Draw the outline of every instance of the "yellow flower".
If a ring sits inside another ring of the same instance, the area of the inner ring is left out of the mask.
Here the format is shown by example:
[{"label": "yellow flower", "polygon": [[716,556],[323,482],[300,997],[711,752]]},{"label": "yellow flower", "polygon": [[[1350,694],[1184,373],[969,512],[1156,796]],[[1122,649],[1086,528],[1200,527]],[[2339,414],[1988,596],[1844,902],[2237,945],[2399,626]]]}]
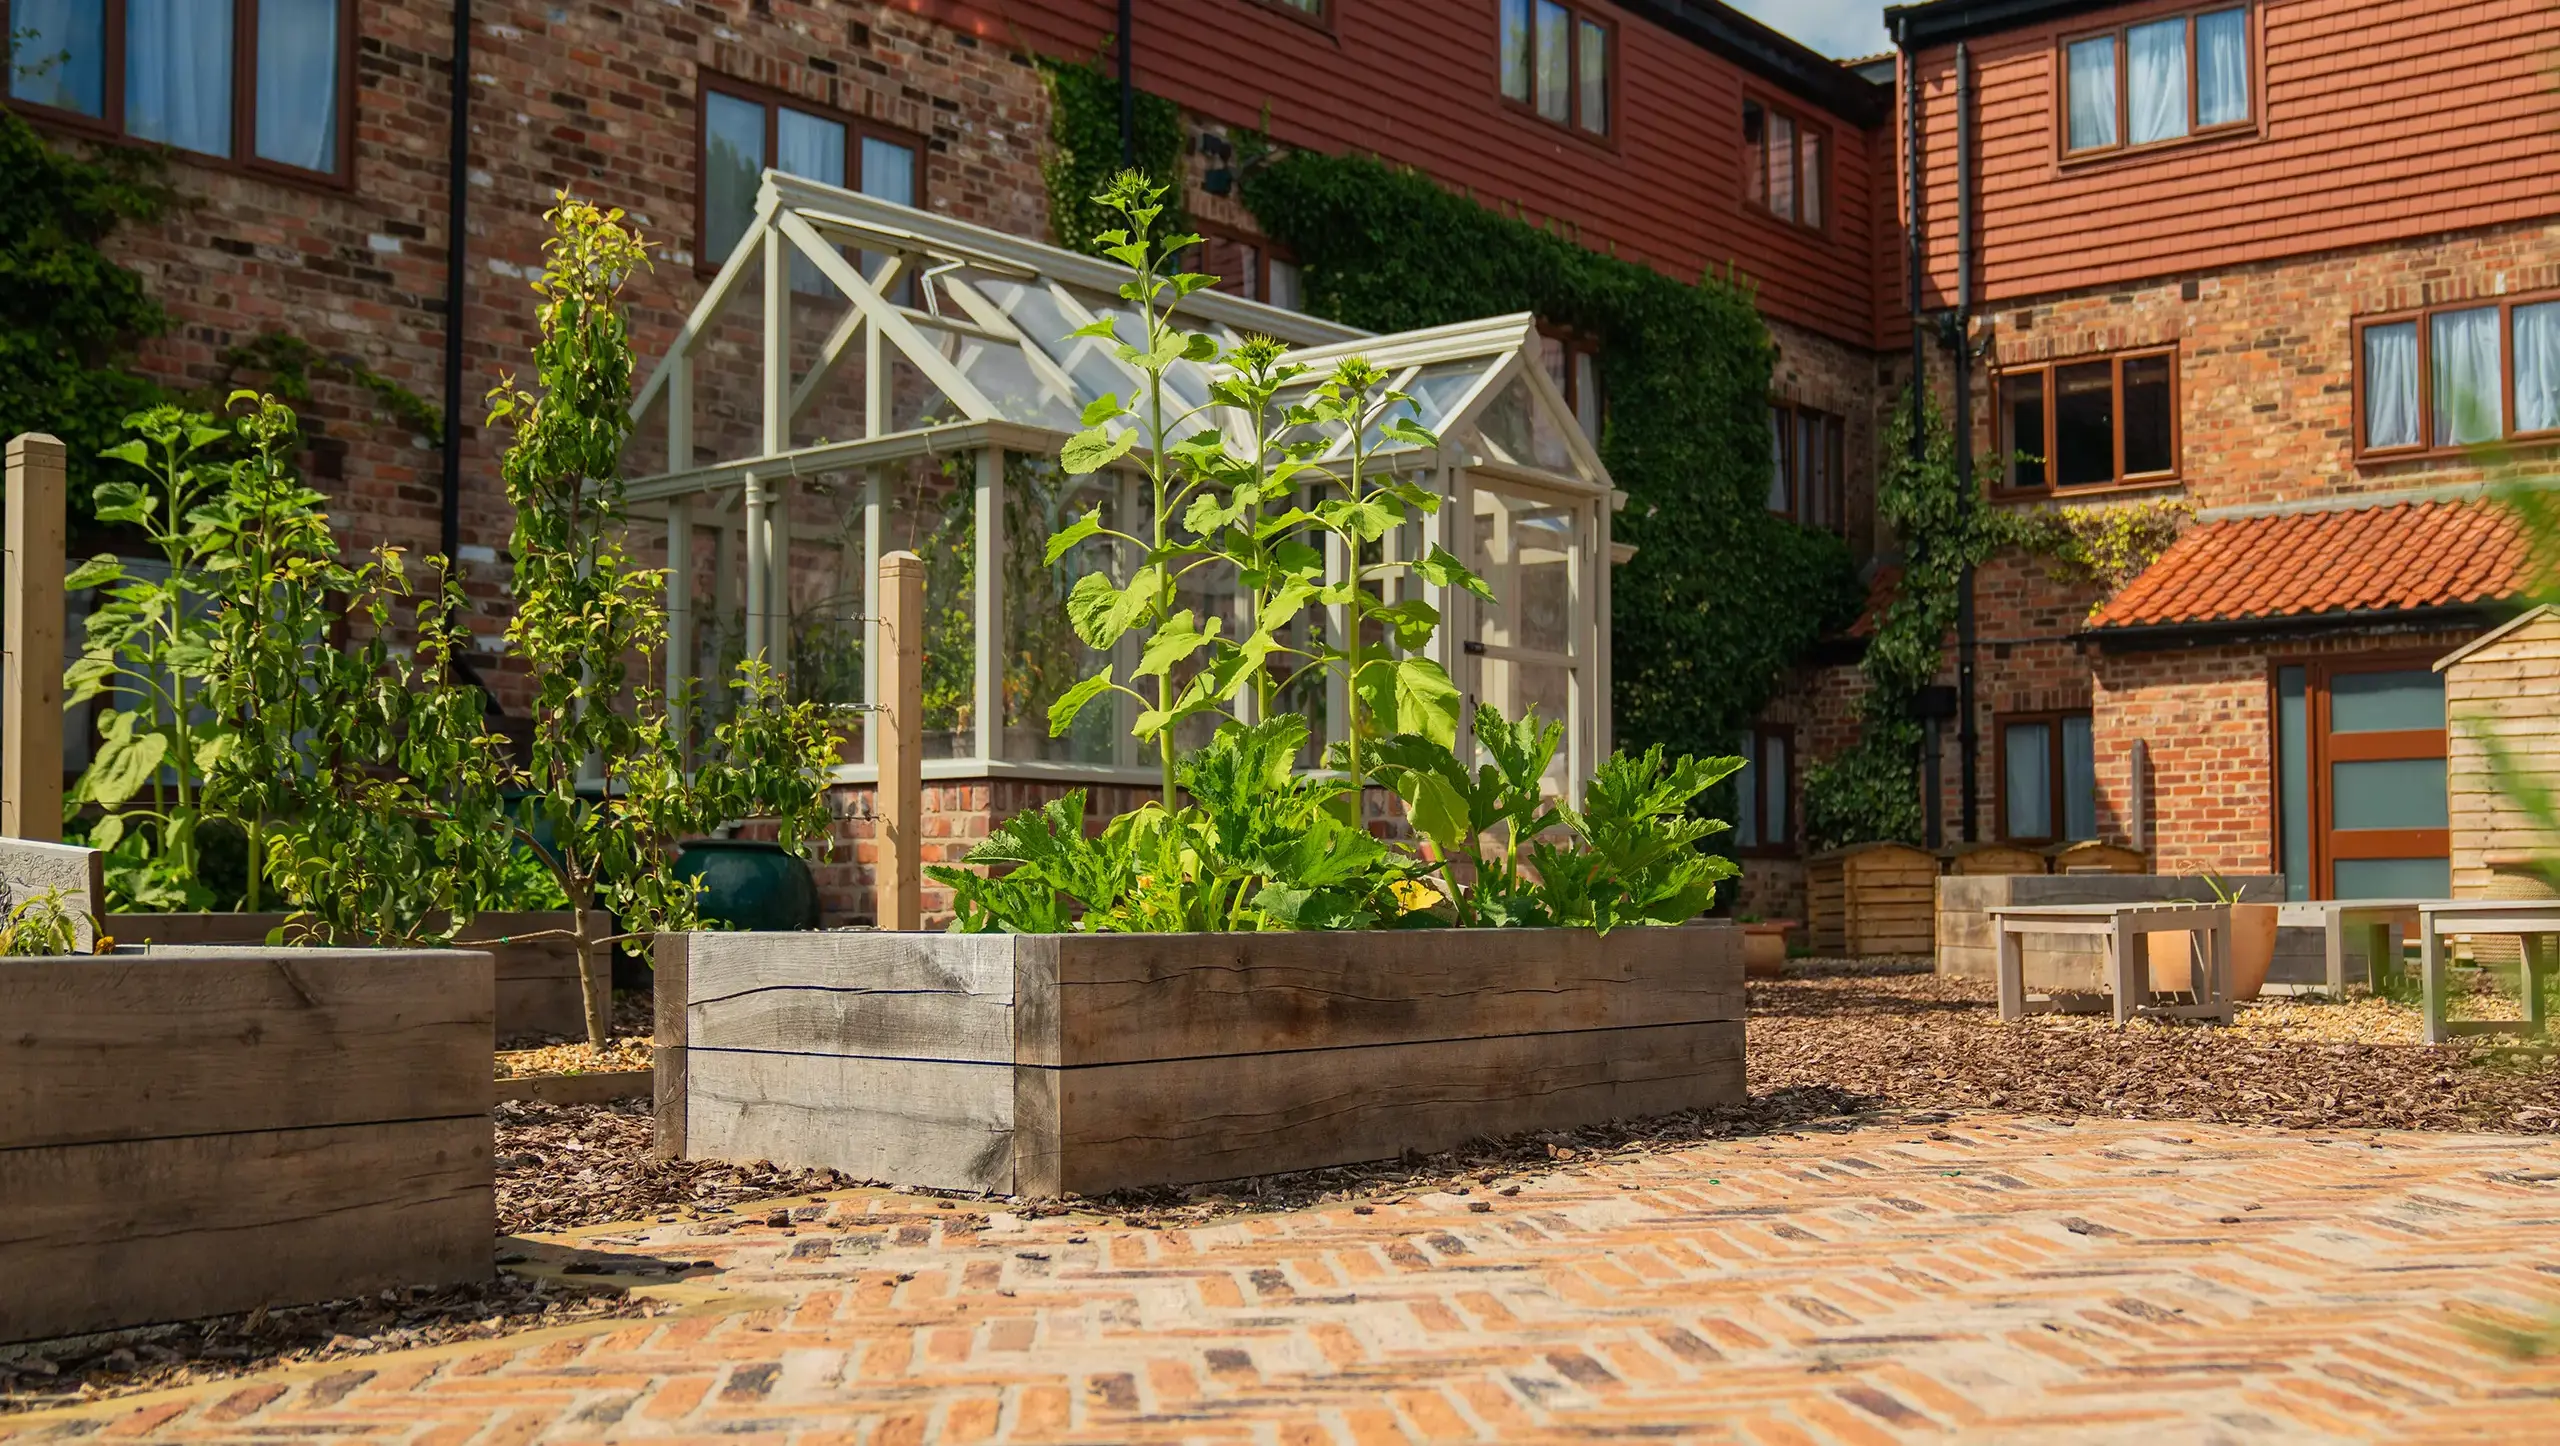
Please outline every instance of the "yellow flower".
[{"label": "yellow flower", "polygon": [[1441,902],[1444,896],[1431,885],[1418,880],[1404,879],[1394,881],[1389,887],[1406,913],[1425,910]]}]

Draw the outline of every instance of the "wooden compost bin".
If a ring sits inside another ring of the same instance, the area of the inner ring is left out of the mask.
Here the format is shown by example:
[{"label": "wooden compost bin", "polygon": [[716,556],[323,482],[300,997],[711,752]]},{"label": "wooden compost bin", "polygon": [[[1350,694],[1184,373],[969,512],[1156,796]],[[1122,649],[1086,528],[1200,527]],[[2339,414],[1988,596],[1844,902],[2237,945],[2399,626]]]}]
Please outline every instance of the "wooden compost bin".
[{"label": "wooden compost bin", "polygon": [[[518,939],[512,936],[569,930],[572,918],[567,911],[477,914],[465,935],[495,959],[495,1034],[502,1041],[538,1036],[586,1037],[576,949],[570,937]],[[270,932],[284,925],[289,916],[279,913],[121,913],[106,915],[107,933],[119,943],[146,943],[163,946],[206,945],[263,945]],[[599,917],[593,931],[599,938],[611,932]]]},{"label": "wooden compost bin", "polygon": [[2049,861],[2049,872],[2059,875],[2069,873],[2108,873],[2128,875],[2147,875],[2152,872],[2149,857],[2143,850],[2093,839],[2053,847],[2046,851]]},{"label": "wooden compost bin", "polygon": [[[1997,976],[1997,939],[1986,911],[1992,907],[2061,904],[2120,903],[2180,900],[2209,903],[2213,896],[2202,880],[2193,877],[2102,873],[2004,876],[1944,876],[1936,882],[1936,973],[1989,980]],[[2028,935],[2022,950],[2026,988],[2031,992],[2062,990],[2098,991],[2105,988],[2100,941],[2093,938]],[[2226,877],[2225,883],[2253,901],[2275,901],[2283,895],[2281,876]],[[2316,978],[2321,967],[2315,944],[2310,966]]]},{"label": "wooden compost bin", "polygon": [[334,1298],[416,1284],[443,1285],[490,1277],[495,1224],[491,1133],[493,961],[480,951],[272,950],[212,948],[0,960],[0,1343],[39,1339]]},{"label": "wooden compost bin", "polygon": [[1945,873],[1962,876],[2040,875],[2047,872],[2047,859],[2040,850],[2007,843],[1976,843],[1950,846],[1937,851]]},{"label": "wooden compost bin", "polygon": [[1806,865],[1810,946],[1815,954],[1857,956],[1928,953],[1931,947],[1935,883],[1939,875],[1938,860],[1925,850],[1896,843],[1874,841],[1809,855]]},{"label": "wooden compost bin", "polygon": [[2533,609],[2436,663],[2444,677],[2448,720],[2447,782],[2453,895],[2459,898],[2548,897],[2553,890],[2536,863],[2560,855],[2560,833],[2544,827],[2500,784],[2495,763],[2501,753],[2510,766],[2545,792],[2560,796],[2560,608],[2545,606]]},{"label": "wooden compost bin", "polygon": [[1419,932],[1012,936],[860,932],[696,934],[661,938],[657,954],[658,1147],[666,1155],[779,1162],[922,1186],[1041,1196],[1234,1178],[1446,1149],[1478,1136],[1566,1128],[1744,1099],[1742,933],[1719,921],[1676,928]]}]

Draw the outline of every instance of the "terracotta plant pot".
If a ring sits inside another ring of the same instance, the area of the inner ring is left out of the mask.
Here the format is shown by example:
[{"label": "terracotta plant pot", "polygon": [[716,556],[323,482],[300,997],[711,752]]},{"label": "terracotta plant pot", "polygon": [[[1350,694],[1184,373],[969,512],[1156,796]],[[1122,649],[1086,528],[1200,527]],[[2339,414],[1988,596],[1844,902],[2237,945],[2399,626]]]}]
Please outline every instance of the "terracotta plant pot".
[{"label": "terracotta plant pot", "polygon": [[[2254,1000],[2261,993],[2272,964],[2278,928],[2279,906],[2272,904],[2237,903],[2230,906],[2231,932],[2232,997],[2238,1001]],[[2155,993],[2188,992],[2194,989],[2193,964],[2194,936],[2182,933],[2156,933],[2145,936],[2151,989]]]},{"label": "terracotta plant pot", "polygon": [[1741,924],[1744,952],[1744,971],[1747,977],[1762,978],[1784,977],[1787,954],[1786,933],[1796,926],[1795,921],[1781,920]]}]

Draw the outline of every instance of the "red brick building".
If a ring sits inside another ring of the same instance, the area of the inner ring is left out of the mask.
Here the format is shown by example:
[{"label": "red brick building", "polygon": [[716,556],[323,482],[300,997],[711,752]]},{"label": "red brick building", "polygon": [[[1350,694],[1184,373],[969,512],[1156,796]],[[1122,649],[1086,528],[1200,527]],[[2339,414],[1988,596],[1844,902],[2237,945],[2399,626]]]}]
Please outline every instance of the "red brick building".
[{"label": "red brick building", "polygon": [[[2098,836],[2228,872],[2284,871],[2296,898],[2447,893],[2443,686],[2427,664],[2498,618],[2521,576],[2516,537],[2483,495],[2495,468],[2547,465],[2560,388],[2543,348],[2560,337],[2560,241],[2552,181],[2560,165],[2560,102],[2547,83],[2560,15],[2506,0],[2267,0],[2098,4],[2056,0],[1943,0],[1888,12],[1917,81],[1919,304],[1969,343],[1965,447],[1990,475],[1984,505],[2009,509],[2103,508],[2173,500],[2195,510],[2187,533],[2117,595],[2053,582],[2042,560],[2010,552],[1979,569],[1973,621],[1945,680],[1971,695],[1972,729],[1948,729],[1941,804],[1946,836],[2048,843]],[[1955,348],[1925,347],[1941,400],[1954,400]]]},{"label": "red brick building", "polygon": [[[1938,1],[1891,11],[1902,57],[1843,65],[1707,0],[1137,0],[1132,29],[1135,84],[1180,106],[1192,158],[1191,208],[1252,297],[1292,304],[1295,273],[1208,172],[1234,129],[1261,128],[1285,146],[1377,152],[1501,210],[1682,278],[1731,264],[1752,279],[1776,344],[1771,506],[1847,536],[1886,598],[1894,540],[1876,535],[1872,492],[1885,417],[1918,355],[1947,403],[1964,337],[1969,454],[2008,458],[1983,505],[2044,510],[2184,500],[2196,524],[2155,568],[2111,600],[2015,553],[1985,565],[1947,677],[1975,706],[1943,739],[1937,812],[1945,839],[2109,837],[2230,870],[2286,869],[2304,894],[2440,889],[2443,728],[2421,662],[2482,629],[2513,584],[2474,445],[2560,432],[2560,106],[2546,82],[2560,19],[2530,0]],[[644,354],[665,345],[740,224],[741,185],[767,164],[1004,232],[1046,238],[1050,99],[1034,57],[1093,58],[1118,22],[1107,0],[477,0],[461,33],[456,0],[0,0],[0,27],[27,37],[7,102],[60,138],[165,145],[185,207],[114,243],[180,323],[144,360],[170,380],[209,382],[226,346],[279,327],[456,409],[465,426],[451,461],[349,387],[321,384],[313,461],[351,543],[458,549],[494,603],[508,521],[478,400],[528,353],[542,209],[562,186],[626,209],[659,249],[634,308]],[[1802,768],[1853,743],[1854,666],[1808,664],[1755,731],[1747,910],[1797,909]],[[1012,796],[993,784],[947,790],[964,836]],[[1550,368],[1587,399],[1607,368],[1556,337]],[[454,56],[468,40],[457,194]]]}]

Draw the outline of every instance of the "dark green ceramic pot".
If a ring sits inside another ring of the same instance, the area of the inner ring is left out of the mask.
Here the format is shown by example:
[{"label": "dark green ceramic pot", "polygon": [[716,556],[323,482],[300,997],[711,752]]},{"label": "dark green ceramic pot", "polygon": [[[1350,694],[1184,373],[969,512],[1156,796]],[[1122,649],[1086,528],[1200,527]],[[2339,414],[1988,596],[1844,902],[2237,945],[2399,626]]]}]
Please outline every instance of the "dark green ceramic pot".
[{"label": "dark green ceramic pot", "polygon": [[717,927],[761,931],[815,930],[821,919],[816,883],[807,864],[772,841],[705,838],[684,841],[674,869],[678,878],[701,880],[700,911],[705,921]]}]

